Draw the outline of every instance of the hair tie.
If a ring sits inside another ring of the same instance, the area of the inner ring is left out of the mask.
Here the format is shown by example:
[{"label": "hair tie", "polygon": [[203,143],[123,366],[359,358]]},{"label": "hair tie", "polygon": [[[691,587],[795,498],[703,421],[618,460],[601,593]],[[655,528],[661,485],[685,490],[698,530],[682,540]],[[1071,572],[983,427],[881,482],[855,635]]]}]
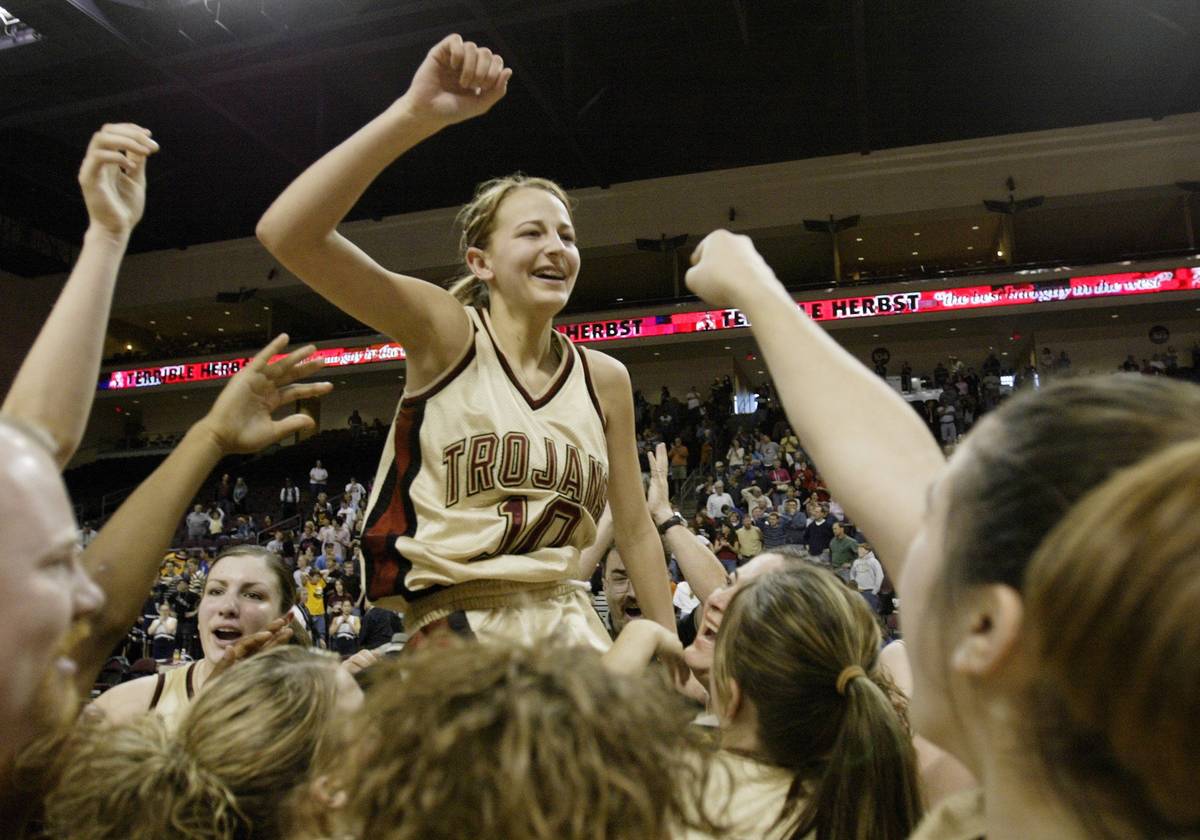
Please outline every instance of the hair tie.
[{"label": "hair tie", "polygon": [[836,688],[839,695],[845,696],[847,685],[854,679],[858,677],[866,677],[867,675],[863,668],[857,665],[851,665],[844,668],[837,677],[836,684]]}]

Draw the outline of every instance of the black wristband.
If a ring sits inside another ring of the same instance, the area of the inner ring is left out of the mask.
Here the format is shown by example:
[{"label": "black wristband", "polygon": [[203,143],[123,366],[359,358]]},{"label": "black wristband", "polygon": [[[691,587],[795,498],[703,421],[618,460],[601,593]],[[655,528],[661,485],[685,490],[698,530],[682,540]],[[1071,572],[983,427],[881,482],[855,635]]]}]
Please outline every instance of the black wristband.
[{"label": "black wristband", "polygon": [[677,525],[685,525],[685,521],[679,514],[675,514],[666,520],[656,526],[659,533],[663,535],[671,528]]}]

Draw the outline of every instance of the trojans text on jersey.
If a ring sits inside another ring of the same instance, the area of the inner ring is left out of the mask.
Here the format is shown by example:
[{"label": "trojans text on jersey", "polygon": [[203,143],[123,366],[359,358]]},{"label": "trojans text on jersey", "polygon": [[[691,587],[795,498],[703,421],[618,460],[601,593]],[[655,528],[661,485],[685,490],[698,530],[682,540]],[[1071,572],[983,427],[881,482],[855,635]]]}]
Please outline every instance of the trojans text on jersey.
[{"label": "trojans text on jersey", "polygon": [[607,497],[607,475],[600,462],[588,455],[586,469],[581,451],[571,443],[560,444],[549,438],[542,438],[540,465],[531,462],[531,441],[527,435],[513,431],[500,436],[494,433],[480,434],[457,440],[443,448],[442,463],[445,469],[446,507],[450,509],[464,499],[499,488],[518,491],[525,488],[554,491],[584,508],[598,521]]}]

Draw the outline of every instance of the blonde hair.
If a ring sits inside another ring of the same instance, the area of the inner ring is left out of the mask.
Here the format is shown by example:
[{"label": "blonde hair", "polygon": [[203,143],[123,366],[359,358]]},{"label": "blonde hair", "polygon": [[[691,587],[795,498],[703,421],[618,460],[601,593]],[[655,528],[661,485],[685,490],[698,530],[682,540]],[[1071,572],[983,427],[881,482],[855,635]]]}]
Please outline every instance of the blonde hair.
[{"label": "blonde hair", "polygon": [[1200,438],[1171,446],[1114,475],[1082,499],[1046,538],[1030,562],[1025,583],[1026,646],[1032,674],[1028,711],[1035,745],[1056,789],[1080,816],[1093,822],[1092,836],[1181,836],[1200,831],[1200,802],[1193,791],[1200,776],[1200,656],[1200,517],[1195,510],[1200,494]]},{"label": "blonde hair", "polygon": [[283,837],[279,823],[282,802],[291,787],[304,779],[316,750],[325,736],[336,705],[337,659],[294,647],[282,647],[255,656],[213,681],[191,704],[177,732],[172,734],[158,715],[149,714],[132,723],[116,726],[101,722],[83,727],[58,787],[47,799],[47,824],[52,836],[71,840],[156,840],[163,837],[220,838],[251,835],[256,838]]},{"label": "blonde hair", "polygon": [[[569,214],[573,214],[573,205],[565,190],[553,180],[518,173],[485,181],[477,186],[473,199],[460,210],[456,217],[456,223],[461,229],[459,245],[459,258],[465,262],[469,248],[487,249],[494,231],[496,217],[504,200],[516,189],[531,188],[544,190],[560,200],[566,208]],[[464,306],[487,310],[490,302],[489,289],[485,282],[468,271],[451,282],[447,288]]]},{"label": "blonde hair", "polygon": [[736,593],[723,620],[714,655],[713,680],[718,698],[727,706],[734,680],[756,710],[761,758],[791,772],[794,778],[779,821],[800,838],[815,830],[816,837],[843,840],[901,840],[908,837],[921,815],[916,759],[900,695],[879,666],[880,631],[865,600],[828,571],[806,564],[790,563],[783,569],[754,578]]},{"label": "blonde hair", "polygon": [[659,675],[619,676],[606,670],[595,651],[544,644],[538,649],[516,645],[455,642],[406,654],[385,665],[369,691],[357,730],[370,733],[352,746],[352,778],[345,780],[346,808],[335,812],[298,794],[291,825],[300,830],[332,818],[338,824],[321,833],[401,840],[449,840],[466,837],[492,837],[513,840],[650,840],[667,837],[670,827],[694,827],[711,832],[715,827],[697,814],[708,765],[699,758],[700,743],[689,722],[694,715]]}]

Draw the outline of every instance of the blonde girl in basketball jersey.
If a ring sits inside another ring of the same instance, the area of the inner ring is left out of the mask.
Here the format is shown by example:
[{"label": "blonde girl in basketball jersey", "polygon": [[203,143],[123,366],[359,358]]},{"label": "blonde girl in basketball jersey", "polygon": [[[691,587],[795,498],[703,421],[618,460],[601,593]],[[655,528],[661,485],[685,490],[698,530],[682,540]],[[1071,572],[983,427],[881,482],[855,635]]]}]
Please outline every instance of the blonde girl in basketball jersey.
[{"label": "blonde girl in basketball jersey", "polygon": [[274,203],[257,226],[258,237],[280,262],[344,311],[405,345],[408,377],[365,516],[363,541],[368,598],[406,611],[406,624],[419,646],[426,626],[446,626],[481,637],[538,638],[552,631],[564,640],[605,648],[609,642],[584,593],[568,582],[576,573],[580,551],[591,543],[606,498],[612,503],[617,541],[647,616],[670,629],[673,615],[660,540],[646,508],[636,455],[631,387],[624,367],[604,354],[576,348],[552,328],[553,318],[565,307],[579,272],[580,259],[569,199],[558,185],[545,179],[517,176],[484,183],[462,214],[462,254],[468,274],[452,292],[382,267],[337,231],[337,226],[379,174],[406,151],[452,124],[482,115],[504,96],[511,74],[499,55],[451,34],[429,51],[406,93],[383,113],[304,172]]}]

